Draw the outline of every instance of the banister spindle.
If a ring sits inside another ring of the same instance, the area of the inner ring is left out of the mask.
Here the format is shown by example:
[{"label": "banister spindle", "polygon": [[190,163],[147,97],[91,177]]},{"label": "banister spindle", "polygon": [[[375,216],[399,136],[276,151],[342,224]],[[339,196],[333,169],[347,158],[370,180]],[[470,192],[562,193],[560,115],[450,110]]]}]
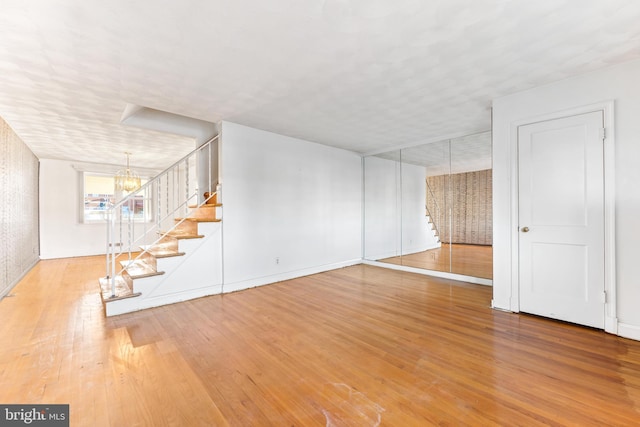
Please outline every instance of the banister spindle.
[{"label": "banister spindle", "polygon": [[208,148],[207,153],[208,153],[206,161],[207,167],[208,176],[207,185],[207,190],[209,194],[210,198],[213,192],[212,183],[212,155],[213,151],[211,142],[208,142]]},{"label": "banister spindle", "polygon": [[[116,277],[115,272],[116,268],[115,263],[116,259],[115,252],[115,240],[112,245],[111,266],[111,296],[114,297],[116,296]],[[116,220],[115,215],[115,210],[114,213],[111,217],[111,220],[112,238],[115,233],[115,222]]]},{"label": "banister spindle", "polygon": [[134,199],[130,198],[128,202],[128,222],[127,226],[128,230],[128,241],[127,245],[128,249],[128,261],[131,262],[131,257],[133,242],[132,236],[133,232],[133,214],[132,216],[134,205]]},{"label": "banister spindle", "polygon": [[156,195],[157,202],[156,217],[156,225],[158,232],[160,229],[160,221],[162,213],[161,208],[161,179],[159,179],[157,184],[156,189],[157,194]]},{"label": "banister spindle", "polygon": [[169,199],[170,201],[169,194],[170,188],[168,181],[169,181],[169,177],[167,176],[166,195],[165,203],[166,209],[166,217],[168,217],[171,211],[171,208],[169,204]]},{"label": "banister spindle", "polygon": [[185,205],[185,217],[188,212],[189,189],[189,163],[188,159],[185,159],[185,180],[186,178],[185,187],[185,198],[186,202]]}]

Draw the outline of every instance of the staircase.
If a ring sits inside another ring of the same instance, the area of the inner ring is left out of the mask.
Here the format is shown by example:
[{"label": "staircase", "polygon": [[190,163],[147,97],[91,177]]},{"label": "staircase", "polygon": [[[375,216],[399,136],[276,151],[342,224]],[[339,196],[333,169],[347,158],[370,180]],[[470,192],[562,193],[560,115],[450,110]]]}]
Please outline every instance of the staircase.
[{"label": "staircase", "polygon": [[[101,294],[107,316],[115,315],[182,301],[222,292],[222,270],[221,205],[217,193],[209,190],[199,197],[196,168],[203,165],[208,172],[210,182],[210,163],[204,160],[211,158],[208,143],[184,158],[114,206],[109,218],[105,277],[99,279]],[[150,221],[140,219],[140,214],[133,216],[136,211],[154,210]],[[141,203],[149,194],[149,204],[140,209]]]},{"label": "staircase", "polygon": [[428,179],[426,181],[426,202],[425,207],[427,220],[430,227],[432,233],[437,242],[441,244],[439,228],[439,224],[442,224],[444,221],[444,214],[431,188]]},{"label": "staircase", "polygon": [[427,210],[427,215],[426,215],[428,223],[430,227],[432,234],[438,243],[441,243],[439,236],[439,232],[437,226],[434,221],[433,221],[428,209]]}]

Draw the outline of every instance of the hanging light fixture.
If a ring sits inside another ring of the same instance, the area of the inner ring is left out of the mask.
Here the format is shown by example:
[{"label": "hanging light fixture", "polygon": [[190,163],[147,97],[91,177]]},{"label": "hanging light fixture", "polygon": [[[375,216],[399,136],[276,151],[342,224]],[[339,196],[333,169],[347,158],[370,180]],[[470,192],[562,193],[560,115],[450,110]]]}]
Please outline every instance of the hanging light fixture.
[{"label": "hanging light fixture", "polygon": [[125,170],[118,171],[115,177],[115,189],[119,191],[123,191],[130,192],[134,191],[140,188],[141,184],[141,178],[136,174],[131,172],[129,164],[129,157],[131,153],[125,152],[127,160],[127,165]]}]

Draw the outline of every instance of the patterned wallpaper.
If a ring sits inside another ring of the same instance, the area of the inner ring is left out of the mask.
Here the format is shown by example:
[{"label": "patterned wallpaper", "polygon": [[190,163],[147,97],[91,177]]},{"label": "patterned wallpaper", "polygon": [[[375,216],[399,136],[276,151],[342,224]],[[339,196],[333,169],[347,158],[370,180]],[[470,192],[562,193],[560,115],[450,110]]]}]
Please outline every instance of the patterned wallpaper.
[{"label": "patterned wallpaper", "polygon": [[[427,182],[431,192],[427,191],[427,210],[431,212],[442,242],[462,243],[484,245],[492,245],[492,170],[483,170],[472,172],[428,177]],[[451,207],[450,221],[448,214]]]},{"label": "patterned wallpaper", "polygon": [[0,117],[0,273],[0,297],[5,295],[39,259],[38,204],[39,183],[38,179],[38,159],[13,131],[4,120]]}]

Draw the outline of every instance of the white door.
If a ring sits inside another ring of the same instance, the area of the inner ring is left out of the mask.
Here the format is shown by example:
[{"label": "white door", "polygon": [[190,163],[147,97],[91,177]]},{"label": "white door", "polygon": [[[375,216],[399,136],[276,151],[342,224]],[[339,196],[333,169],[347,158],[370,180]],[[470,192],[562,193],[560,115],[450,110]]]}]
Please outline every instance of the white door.
[{"label": "white door", "polygon": [[520,311],[604,329],[604,224],[603,113],[599,111],[520,126],[518,130],[519,182],[519,293]]}]

